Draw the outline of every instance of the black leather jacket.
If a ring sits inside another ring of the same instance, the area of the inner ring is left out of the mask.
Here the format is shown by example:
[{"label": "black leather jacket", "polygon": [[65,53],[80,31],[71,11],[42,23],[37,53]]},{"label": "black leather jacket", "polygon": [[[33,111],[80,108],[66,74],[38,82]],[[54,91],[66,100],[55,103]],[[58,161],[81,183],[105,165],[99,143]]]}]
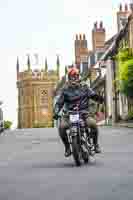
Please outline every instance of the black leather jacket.
[{"label": "black leather jacket", "polygon": [[79,84],[78,86],[74,88],[70,86],[67,86],[63,88],[54,107],[54,113],[57,114],[59,113],[63,106],[65,106],[65,110],[73,110],[74,107],[78,105],[78,107],[80,111],[85,110],[87,111],[89,107],[89,100],[90,98],[101,103],[103,103],[103,97],[102,97],[98,95],[90,88],[89,88],[87,84]]}]

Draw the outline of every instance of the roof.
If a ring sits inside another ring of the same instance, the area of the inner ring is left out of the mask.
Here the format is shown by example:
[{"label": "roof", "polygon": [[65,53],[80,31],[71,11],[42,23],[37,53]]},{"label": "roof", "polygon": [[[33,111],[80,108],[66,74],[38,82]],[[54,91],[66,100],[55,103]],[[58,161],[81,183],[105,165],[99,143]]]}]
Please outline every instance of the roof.
[{"label": "roof", "polygon": [[[110,43],[111,43],[109,47],[107,49],[103,55],[100,60],[104,61],[108,59],[109,56],[112,56],[116,54],[118,50],[119,46],[119,43],[124,36],[126,36],[126,34],[128,30],[128,27],[131,19],[132,21],[133,17],[133,12],[130,16],[129,14],[128,21],[129,22],[127,22],[122,30],[120,30],[120,32],[115,35],[108,41],[107,40],[107,44]],[[111,42],[112,40],[112,44]]]},{"label": "roof", "polygon": [[117,52],[119,47],[119,43],[121,39],[125,36],[127,31],[128,23],[127,23],[123,29],[117,34],[115,36],[113,41],[112,39],[112,42],[103,55],[100,60],[103,61],[107,60],[108,58],[109,57],[115,55]]},{"label": "roof", "polygon": [[112,56],[116,54],[118,50],[119,46],[119,43],[124,36],[126,36],[127,31],[130,20],[133,18],[133,14],[132,14],[128,17],[128,21],[125,25],[123,29],[107,41],[105,44],[106,45],[110,44],[110,45],[107,49],[103,55],[100,60],[104,61],[108,59],[109,56]]},{"label": "roof", "polygon": [[112,43],[115,39],[117,35],[116,33],[115,35],[113,35],[110,39],[105,42],[105,47],[107,45],[111,45]]},{"label": "roof", "polygon": [[[110,57],[114,56],[117,52],[119,47],[119,43],[123,37],[125,37],[128,30],[128,26],[130,21],[133,17],[133,14],[132,14],[128,17],[128,21],[122,30],[107,41],[105,44],[106,45],[110,44],[106,51],[105,52],[99,60],[100,61],[105,61]],[[101,76],[98,76],[96,80],[92,83],[92,88],[96,89],[96,88],[100,86],[98,85],[101,85],[105,79],[105,77],[101,78]]]},{"label": "roof", "polygon": [[101,76],[98,76],[95,81],[92,82],[91,87],[93,90],[96,90],[97,87],[98,89],[101,85],[102,87],[105,81],[105,77],[101,78]]}]

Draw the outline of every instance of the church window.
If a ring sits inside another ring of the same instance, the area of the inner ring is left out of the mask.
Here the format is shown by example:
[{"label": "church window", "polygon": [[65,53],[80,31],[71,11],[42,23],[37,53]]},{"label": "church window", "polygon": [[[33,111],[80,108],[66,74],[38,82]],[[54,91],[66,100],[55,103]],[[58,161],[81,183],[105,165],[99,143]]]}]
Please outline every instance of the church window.
[{"label": "church window", "polygon": [[40,102],[41,106],[46,107],[48,107],[48,90],[46,89],[42,89],[41,92],[40,98]]}]

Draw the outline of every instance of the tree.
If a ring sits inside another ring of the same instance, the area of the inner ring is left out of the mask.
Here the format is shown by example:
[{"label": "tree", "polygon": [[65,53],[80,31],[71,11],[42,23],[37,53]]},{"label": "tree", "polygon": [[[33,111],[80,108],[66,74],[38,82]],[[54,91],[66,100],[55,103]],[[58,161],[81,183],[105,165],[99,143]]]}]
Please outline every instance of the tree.
[{"label": "tree", "polygon": [[130,50],[131,49],[126,48],[121,50],[120,50],[117,56],[117,58],[119,69],[118,74],[118,78],[120,89],[120,91],[124,93],[127,97],[131,97],[132,99],[133,95],[133,56]]},{"label": "tree", "polygon": [[7,120],[8,121],[4,121],[4,129],[10,129],[12,125],[12,122]]}]

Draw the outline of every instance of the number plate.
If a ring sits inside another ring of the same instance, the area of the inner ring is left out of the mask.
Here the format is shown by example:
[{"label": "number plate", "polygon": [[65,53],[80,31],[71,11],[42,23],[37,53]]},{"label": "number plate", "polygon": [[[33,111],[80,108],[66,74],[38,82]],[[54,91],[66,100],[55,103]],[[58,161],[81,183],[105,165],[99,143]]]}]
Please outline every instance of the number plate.
[{"label": "number plate", "polygon": [[75,114],[77,115],[70,115],[70,122],[75,122],[79,121],[79,114]]}]

